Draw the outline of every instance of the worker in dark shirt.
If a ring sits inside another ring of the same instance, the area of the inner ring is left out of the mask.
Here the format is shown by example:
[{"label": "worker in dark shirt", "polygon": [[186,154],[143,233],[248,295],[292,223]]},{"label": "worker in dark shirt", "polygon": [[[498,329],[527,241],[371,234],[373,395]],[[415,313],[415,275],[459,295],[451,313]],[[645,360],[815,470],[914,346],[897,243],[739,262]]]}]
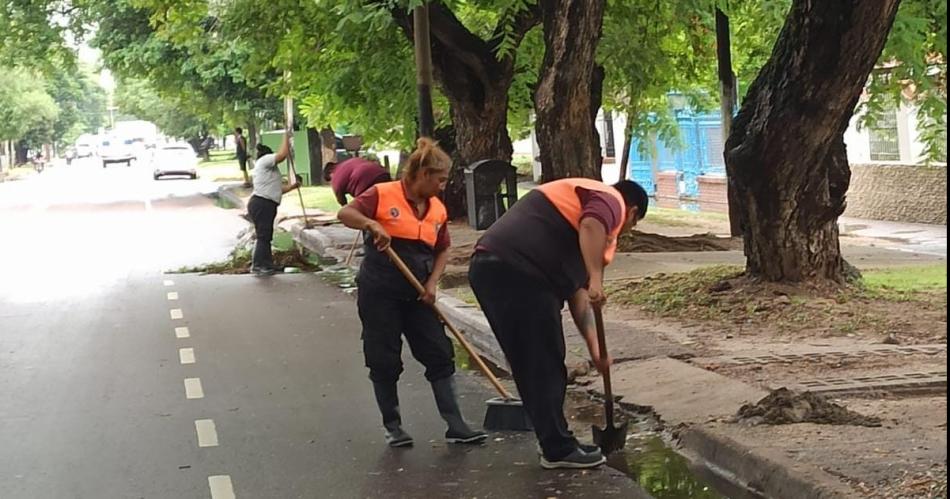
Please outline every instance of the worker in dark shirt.
[{"label": "worker in dark shirt", "polygon": [[389,172],[378,163],[359,157],[354,157],[338,163],[328,163],[324,169],[324,180],[329,182],[339,204],[344,207],[348,202],[347,196],[357,197],[375,184],[392,180]]},{"label": "worker in dark shirt", "polygon": [[526,195],[488,229],[477,243],[469,273],[470,284],[509,363],[519,392],[540,444],[542,468],[586,468],[602,465],[606,459],[596,446],[579,444],[568,429],[563,410],[567,379],[561,311],[566,300],[576,325],[586,342],[594,365],[601,371],[608,368],[611,359],[601,358],[591,306],[604,304],[603,269],[613,258],[620,233],[632,227],[647,213],[648,199],[642,187],[631,181],[622,181],[612,186],[589,179],[571,178],[546,183]]},{"label": "worker in dark shirt", "polygon": [[[484,432],[472,430],[462,418],[454,385],[454,351],[440,321],[429,306],[435,301],[438,282],[446,266],[450,241],[447,226],[447,210],[437,196],[446,186],[451,159],[431,139],[422,138],[409,160],[402,180],[375,184],[339,211],[338,217],[346,226],[364,231],[364,257],[358,275],[358,309],[363,328],[362,335],[364,355],[385,429],[385,441],[392,447],[412,445],[413,440],[401,427],[397,389],[397,381],[404,368],[401,359],[402,335],[408,342],[413,356],[425,366],[425,377],[431,384],[438,411],[449,427],[444,436],[451,443],[480,443],[488,437]],[[395,251],[426,289],[422,297],[384,252],[389,246]]]}]

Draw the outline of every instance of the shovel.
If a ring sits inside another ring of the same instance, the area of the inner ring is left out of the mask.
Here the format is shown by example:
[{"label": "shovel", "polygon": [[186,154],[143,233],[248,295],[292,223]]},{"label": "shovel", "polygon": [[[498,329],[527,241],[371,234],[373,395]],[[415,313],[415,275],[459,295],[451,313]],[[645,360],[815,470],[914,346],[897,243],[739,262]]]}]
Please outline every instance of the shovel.
[{"label": "shovel", "polygon": [[[610,370],[609,366],[603,371],[603,378],[606,398],[604,403],[606,428],[601,429],[594,425],[592,429],[594,443],[599,446],[604,454],[609,454],[614,451],[622,449],[625,445],[628,428],[628,422],[623,422],[619,427],[614,425],[614,400],[611,387]],[[608,354],[605,339],[605,333],[601,305],[593,306],[599,346],[600,358],[605,360]]]}]

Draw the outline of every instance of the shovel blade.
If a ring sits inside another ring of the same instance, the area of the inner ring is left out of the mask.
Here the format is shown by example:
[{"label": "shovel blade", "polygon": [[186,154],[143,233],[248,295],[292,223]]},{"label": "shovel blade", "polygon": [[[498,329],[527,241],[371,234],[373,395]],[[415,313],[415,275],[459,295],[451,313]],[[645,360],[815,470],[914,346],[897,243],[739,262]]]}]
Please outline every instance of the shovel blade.
[{"label": "shovel blade", "polygon": [[628,422],[624,422],[616,427],[608,426],[602,429],[596,426],[592,426],[593,441],[598,446],[605,455],[624,448],[626,442],[626,438],[628,430]]}]

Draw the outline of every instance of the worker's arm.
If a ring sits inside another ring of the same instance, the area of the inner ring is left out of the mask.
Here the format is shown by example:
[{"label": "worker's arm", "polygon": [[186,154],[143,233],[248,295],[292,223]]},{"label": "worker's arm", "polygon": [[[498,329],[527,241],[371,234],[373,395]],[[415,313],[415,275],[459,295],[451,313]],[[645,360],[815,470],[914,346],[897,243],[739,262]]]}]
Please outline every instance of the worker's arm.
[{"label": "worker's arm", "polygon": [[340,205],[341,206],[346,206],[348,203],[346,195],[346,193],[342,192],[335,192],[335,194],[337,201]]},{"label": "worker's arm", "polygon": [[279,164],[286,159],[289,153],[290,147],[290,135],[285,133],[281,144],[278,150],[275,154],[275,164]]},{"label": "worker's arm", "polygon": [[603,372],[611,364],[611,360],[609,356],[605,359],[601,359],[594,315],[587,289],[580,288],[568,299],[568,306],[575,324],[582,337],[587,345],[591,359],[598,371]]},{"label": "worker's arm", "polygon": [[284,194],[300,187],[300,183],[299,179],[293,184],[283,184],[282,187],[282,193]]},{"label": "worker's arm", "polygon": [[426,303],[431,304],[435,302],[438,285],[440,279],[444,272],[449,256],[448,248],[444,248],[436,253],[434,258],[433,269],[428,279],[424,284],[425,293],[419,298]]},{"label": "worker's arm", "polygon": [[588,293],[590,302],[596,304],[603,304],[606,300],[603,287],[604,253],[607,246],[607,233],[603,224],[598,220],[592,217],[585,217],[580,222],[578,231],[579,235],[579,243],[585,267],[589,277]]},{"label": "worker's arm", "polygon": [[390,244],[391,238],[382,226],[377,221],[366,216],[351,204],[340,209],[337,214],[338,219],[345,225],[351,228],[369,231],[373,236],[375,247],[381,252],[386,250]]}]

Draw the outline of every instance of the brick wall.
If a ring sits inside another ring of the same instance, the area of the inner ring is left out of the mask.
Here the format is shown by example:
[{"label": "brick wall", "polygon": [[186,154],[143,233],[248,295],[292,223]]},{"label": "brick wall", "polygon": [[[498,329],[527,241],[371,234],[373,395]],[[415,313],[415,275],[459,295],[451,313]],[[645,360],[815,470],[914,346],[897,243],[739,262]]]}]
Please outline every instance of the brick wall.
[{"label": "brick wall", "polygon": [[722,176],[707,176],[705,175],[698,178],[699,188],[699,206],[701,211],[706,211],[728,213],[728,207],[726,177]]},{"label": "brick wall", "polygon": [[929,167],[910,165],[858,164],[851,166],[852,174],[851,183],[847,195],[847,208],[844,215],[852,217],[918,223],[947,224],[947,171],[945,166]]},{"label": "brick wall", "polygon": [[672,171],[661,171],[657,173],[656,184],[656,194],[657,206],[665,208],[679,208],[680,205],[679,200],[677,180],[678,180],[678,172]]}]

